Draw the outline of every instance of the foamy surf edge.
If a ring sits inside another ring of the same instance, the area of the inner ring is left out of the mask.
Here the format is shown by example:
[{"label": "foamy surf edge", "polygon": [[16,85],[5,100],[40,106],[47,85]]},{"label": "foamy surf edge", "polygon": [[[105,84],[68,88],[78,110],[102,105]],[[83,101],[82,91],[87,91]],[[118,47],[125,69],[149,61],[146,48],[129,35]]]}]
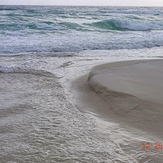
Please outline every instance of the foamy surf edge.
[{"label": "foamy surf edge", "polygon": [[5,73],[3,74],[9,73],[13,73],[28,74],[37,75],[39,76],[52,77],[56,78],[56,76],[52,73],[48,71],[44,70],[32,69],[23,68],[14,66],[0,66],[0,73]]}]

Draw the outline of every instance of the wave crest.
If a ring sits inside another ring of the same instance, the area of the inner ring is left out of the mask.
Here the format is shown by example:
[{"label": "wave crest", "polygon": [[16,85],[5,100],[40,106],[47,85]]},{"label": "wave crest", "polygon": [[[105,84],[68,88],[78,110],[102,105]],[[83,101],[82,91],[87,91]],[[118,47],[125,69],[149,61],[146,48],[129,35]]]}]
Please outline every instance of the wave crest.
[{"label": "wave crest", "polygon": [[148,20],[150,21],[144,20],[128,19],[124,18],[126,19],[112,19],[100,21],[89,24],[88,25],[98,28],[105,29],[114,30],[118,30],[122,31],[124,30],[141,31],[158,30],[163,30],[163,22],[159,21],[152,21]]}]

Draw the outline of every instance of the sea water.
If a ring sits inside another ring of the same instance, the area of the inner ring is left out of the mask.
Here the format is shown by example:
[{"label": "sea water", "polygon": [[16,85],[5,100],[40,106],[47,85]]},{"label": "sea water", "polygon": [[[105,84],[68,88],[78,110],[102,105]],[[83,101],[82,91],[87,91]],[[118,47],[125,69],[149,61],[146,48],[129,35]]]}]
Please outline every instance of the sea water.
[{"label": "sea water", "polygon": [[94,50],[123,49],[130,49],[149,48],[163,46],[163,8],[133,7],[72,7],[38,6],[0,6],[0,54],[7,53],[14,53],[37,52],[41,53],[46,52],[71,52],[85,50]]},{"label": "sea water", "polygon": [[[98,118],[97,112],[93,111],[96,104],[92,106],[84,104],[80,97],[86,96],[72,83],[83,75],[88,74],[93,66],[104,63],[123,60],[161,58],[163,57],[163,8],[133,7],[84,7],[50,6],[0,6],[0,162],[5,163],[51,163],[66,162],[64,163],[89,162],[123,163],[130,162],[158,162],[162,163],[162,157],[163,155],[161,151],[143,151],[141,147],[142,142],[151,141],[159,141],[150,136],[145,138],[142,131],[132,132],[132,130],[124,128],[116,119],[108,115],[108,122]],[[83,82],[83,87],[86,87],[86,78]],[[100,109],[104,109],[102,105]]]}]

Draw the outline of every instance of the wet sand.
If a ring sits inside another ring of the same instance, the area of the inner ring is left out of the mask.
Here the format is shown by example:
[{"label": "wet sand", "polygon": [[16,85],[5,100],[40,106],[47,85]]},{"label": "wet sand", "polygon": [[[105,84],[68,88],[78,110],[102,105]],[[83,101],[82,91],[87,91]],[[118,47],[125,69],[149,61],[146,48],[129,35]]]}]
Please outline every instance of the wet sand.
[{"label": "wet sand", "polygon": [[[85,162],[106,162],[125,163],[130,162],[137,163],[152,162],[162,163],[162,159],[163,153],[161,149],[153,149],[156,142],[163,142],[161,123],[162,125],[161,114],[161,109],[162,103],[159,103],[157,97],[152,101],[151,96],[146,97],[133,95],[129,92],[118,92],[118,90],[112,90],[113,94],[108,94],[108,89],[103,92],[100,85],[93,84],[94,78],[97,74],[102,75],[101,71],[108,73],[110,69],[117,69],[122,70],[133,65],[133,63],[142,63],[147,61],[136,61],[113,63],[102,65],[99,64],[105,63],[106,58],[90,58],[86,59],[82,57],[52,58],[30,57],[25,58],[21,57],[3,58],[0,76],[0,132],[0,159],[2,163],[11,162],[64,162],[68,163]],[[151,145],[151,150],[142,149],[142,144],[150,141]],[[157,67],[161,67],[162,60],[157,64],[151,61]],[[144,115],[151,115],[151,119]],[[99,65],[95,67],[91,70],[94,65]],[[132,68],[132,72],[137,71]],[[158,72],[163,71],[159,68]],[[14,65],[8,67],[5,65]],[[153,68],[155,66],[149,65]],[[127,73],[125,78],[127,80]],[[162,93],[160,87],[160,94]],[[154,114],[156,118],[152,117]]]},{"label": "wet sand", "polygon": [[138,128],[147,133],[150,133],[161,138],[162,138],[163,134],[163,73],[163,60],[146,60],[142,61],[130,61],[113,63],[96,66],[89,75],[88,79],[88,83],[91,89],[102,96],[108,104],[113,112],[123,119],[123,121],[137,128]]}]

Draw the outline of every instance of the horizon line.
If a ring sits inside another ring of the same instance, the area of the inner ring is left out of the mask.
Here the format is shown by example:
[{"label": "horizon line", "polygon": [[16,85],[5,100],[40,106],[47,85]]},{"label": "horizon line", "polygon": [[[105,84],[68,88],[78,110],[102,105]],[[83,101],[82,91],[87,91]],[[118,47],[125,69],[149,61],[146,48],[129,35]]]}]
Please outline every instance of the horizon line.
[{"label": "horizon line", "polygon": [[163,7],[163,6],[156,6],[158,5],[154,6],[152,5],[150,6],[151,5],[147,6],[143,5],[137,6],[139,5],[132,5],[134,6],[130,5],[53,5],[49,4],[45,5],[41,4],[0,4],[0,6],[50,6],[65,7]]}]

